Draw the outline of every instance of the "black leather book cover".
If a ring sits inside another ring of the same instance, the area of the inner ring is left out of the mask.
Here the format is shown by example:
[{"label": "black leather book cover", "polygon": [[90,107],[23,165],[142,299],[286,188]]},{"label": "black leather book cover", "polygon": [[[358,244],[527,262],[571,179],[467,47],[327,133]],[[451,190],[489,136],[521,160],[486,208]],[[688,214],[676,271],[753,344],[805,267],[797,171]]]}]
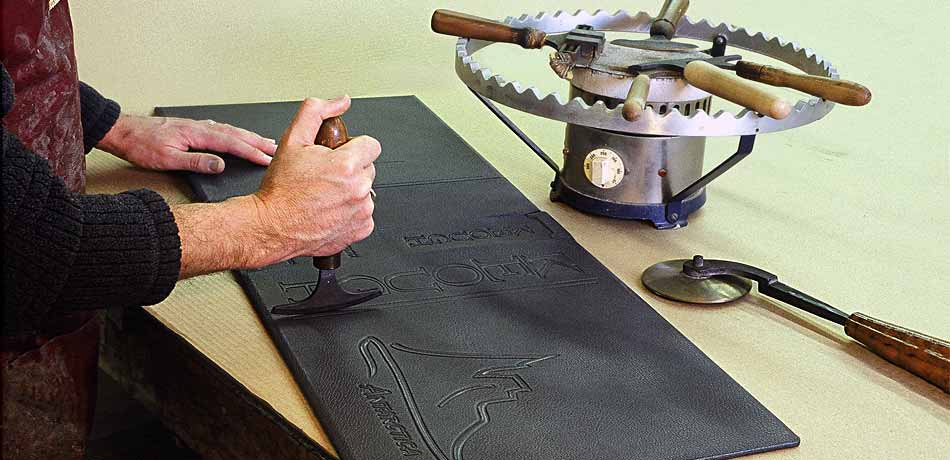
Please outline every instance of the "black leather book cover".
[{"label": "black leather book cover", "polygon": [[[797,446],[798,437],[576,242],[554,219],[540,211],[415,97],[357,99],[344,117],[352,135],[368,133],[382,141],[383,154],[377,162],[376,232],[347,250],[338,276],[347,290],[381,288],[383,296],[341,312],[296,318],[271,316],[269,307],[304,299],[314,289],[317,273],[307,259],[297,259],[260,270],[239,272],[239,279],[342,459],[534,460],[581,459],[716,459]],[[227,122],[276,139],[297,110],[297,102],[156,109],[158,114]],[[226,171],[220,176],[189,175],[188,179],[199,197],[212,202],[255,190],[263,169],[229,157]],[[490,116],[473,101],[472,116]]]}]

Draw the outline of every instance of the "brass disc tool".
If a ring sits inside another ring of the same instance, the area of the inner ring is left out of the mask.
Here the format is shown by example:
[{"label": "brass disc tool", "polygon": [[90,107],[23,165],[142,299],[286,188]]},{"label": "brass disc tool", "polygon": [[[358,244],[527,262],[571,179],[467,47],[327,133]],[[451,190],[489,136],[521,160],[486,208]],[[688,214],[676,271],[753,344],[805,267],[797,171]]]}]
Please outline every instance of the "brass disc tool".
[{"label": "brass disc tool", "polygon": [[777,276],[759,268],[736,262],[720,260],[708,260],[697,254],[691,259],[684,259],[661,262],[650,267],[642,274],[642,281],[645,287],[660,297],[676,301],[698,304],[719,304],[739,299],[750,292],[753,282],[757,284],[759,293],[778,300],[824,319],[843,326],[846,334],[862,344],[877,355],[941,388],[945,392],[950,393],[950,342],[882,321],[857,312],[850,315],[828,304],[779,281]]},{"label": "brass disc tool", "polygon": [[[430,21],[433,32],[457,37],[455,69],[460,80],[539,157],[554,171],[550,198],[584,212],[616,218],[648,221],[660,230],[687,226],[689,215],[706,204],[706,186],[751,154],[755,136],[804,126],[826,116],[836,104],[865,105],[872,95],[864,86],[840,79],[837,69],[812,50],[770,34],[752,32],[739,27],[685,17],[689,0],[665,0],[658,14],[596,11],[541,13],[495,21],[453,11],[435,10]],[[517,44],[526,49],[553,48],[548,64],[555,75],[569,83],[568,98],[508,79],[481,63],[477,52],[495,43]],[[562,163],[556,162],[525,135],[494,103],[567,124]],[[740,136],[738,150],[722,163],[704,173],[705,138],[716,136]],[[731,47],[771,58],[796,69],[792,71],[760,65],[726,53]],[[771,92],[766,85],[792,88],[810,96],[795,103]],[[712,109],[722,99],[743,107],[738,113]],[[608,38],[607,34],[648,34],[648,39]],[[708,50],[682,39],[709,43]]]},{"label": "brass disc tool", "polygon": [[[275,306],[271,309],[271,313],[277,315],[303,315],[327,312],[343,309],[363,303],[381,295],[382,291],[378,288],[354,293],[346,291],[340,286],[336,276],[336,270],[342,265],[342,253],[337,253],[331,256],[313,257],[313,265],[319,272],[317,286],[308,298],[297,303]],[[316,138],[316,143],[332,149],[336,149],[346,143],[349,139],[345,124],[340,117],[333,117],[323,121]]]}]

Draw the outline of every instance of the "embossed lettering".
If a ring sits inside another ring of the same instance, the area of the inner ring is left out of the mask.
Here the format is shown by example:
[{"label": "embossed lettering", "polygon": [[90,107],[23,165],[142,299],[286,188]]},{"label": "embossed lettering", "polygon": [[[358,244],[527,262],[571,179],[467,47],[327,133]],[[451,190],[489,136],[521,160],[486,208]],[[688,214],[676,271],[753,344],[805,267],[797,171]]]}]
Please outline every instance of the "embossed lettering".
[{"label": "embossed lettering", "polygon": [[359,387],[361,393],[366,399],[384,428],[400,452],[402,456],[406,457],[417,456],[423,453],[417,444],[413,441],[409,430],[401,423],[399,418],[394,409],[386,399],[388,395],[393,394],[390,390],[369,384],[360,384]]},{"label": "embossed lettering", "polygon": [[463,264],[449,264],[438,267],[433,273],[433,277],[439,282],[456,287],[464,287],[476,285],[484,279],[482,272],[478,268]]},{"label": "embossed lettering", "polygon": [[290,283],[278,282],[278,286],[284,294],[287,301],[293,303],[301,301],[307,298],[312,293],[316,286],[316,283],[305,282],[295,283]]},{"label": "embossed lettering", "polygon": [[412,236],[408,236],[404,237],[404,240],[410,248],[426,245],[430,245],[433,243],[424,235],[414,235]]},{"label": "embossed lettering", "polygon": [[527,264],[533,268],[540,278],[546,279],[548,273],[555,267],[562,267],[578,273],[585,273],[581,268],[562,253],[552,253],[554,254],[545,255],[532,258],[522,258]]},{"label": "embossed lettering", "polygon": [[472,238],[477,240],[491,238],[492,234],[488,231],[484,229],[480,229],[478,230],[472,231],[470,234]]},{"label": "embossed lettering", "polygon": [[374,277],[366,275],[353,275],[340,280],[340,285],[345,291],[357,293],[370,291],[376,289],[382,290],[383,295],[388,294],[390,291],[386,283]]},{"label": "embossed lettering", "polygon": [[384,281],[393,291],[404,292],[420,292],[433,290],[441,293],[443,289],[428,272],[423,266],[415,270],[406,272],[402,272],[387,276]]},{"label": "embossed lettering", "polygon": [[433,234],[428,237],[432,244],[443,244],[449,241],[450,241],[449,237],[445,235],[441,234]]},{"label": "embossed lettering", "polygon": [[515,256],[511,256],[509,261],[504,261],[496,263],[485,262],[478,259],[472,259],[473,264],[481,270],[486,276],[490,280],[494,282],[504,282],[508,278],[533,274],[532,270],[522,261]]},{"label": "embossed lettering", "polygon": [[472,237],[467,233],[463,231],[462,232],[458,232],[450,234],[449,236],[451,240],[456,241],[467,241],[472,240]]},{"label": "embossed lettering", "polygon": [[447,234],[441,233],[408,235],[403,237],[404,242],[411,248],[422,246],[427,246],[457,242],[461,242],[496,238],[517,237],[526,234],[535,234],[535,231],[528,224],[519,226],[507,226],[496,228],[484,227],[454,231]]}]

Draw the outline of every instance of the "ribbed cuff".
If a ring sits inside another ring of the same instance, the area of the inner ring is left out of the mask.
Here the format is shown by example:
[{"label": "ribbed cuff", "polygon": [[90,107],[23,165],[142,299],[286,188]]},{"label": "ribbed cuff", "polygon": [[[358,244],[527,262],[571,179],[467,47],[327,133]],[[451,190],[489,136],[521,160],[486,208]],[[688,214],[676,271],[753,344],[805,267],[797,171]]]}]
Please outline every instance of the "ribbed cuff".
[{"label": "ribbed cuff", "polygon": [[99,143],[117,121],[120,113],[120,105],[114,101],[106,98],[93,88],[85,83],[79,82],[81,110],[81,120],[83,131],[84,150],[87,154]]},{"label": "ribbed cuff", "polygon": [[179,275],[181,259],[181,244],[173,214],[161,196],[151,190],[138,190],[115,195],[87,195],[77,197],[84,216],[81,243],[67,282],[57,303],[59,308],[74,309],[152,305],[165,299],[173,289]]}]

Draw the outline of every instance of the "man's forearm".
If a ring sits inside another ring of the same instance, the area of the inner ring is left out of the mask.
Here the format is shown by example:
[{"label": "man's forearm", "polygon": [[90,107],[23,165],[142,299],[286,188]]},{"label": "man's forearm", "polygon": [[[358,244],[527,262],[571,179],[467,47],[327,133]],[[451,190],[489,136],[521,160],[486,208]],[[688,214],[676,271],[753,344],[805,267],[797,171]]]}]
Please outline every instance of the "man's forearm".
[{"label": "man's forearm", "polygon": [[270,230],[261,218],[258,199],[254,195],[236,197],[219,203],[198,203],[173,206],[172,211],[179,229],[182,253],[179,279],[225,270],[258,268],[282,261],[294,255],[290,248],[282,248],[276,239],[269,237]]}]

